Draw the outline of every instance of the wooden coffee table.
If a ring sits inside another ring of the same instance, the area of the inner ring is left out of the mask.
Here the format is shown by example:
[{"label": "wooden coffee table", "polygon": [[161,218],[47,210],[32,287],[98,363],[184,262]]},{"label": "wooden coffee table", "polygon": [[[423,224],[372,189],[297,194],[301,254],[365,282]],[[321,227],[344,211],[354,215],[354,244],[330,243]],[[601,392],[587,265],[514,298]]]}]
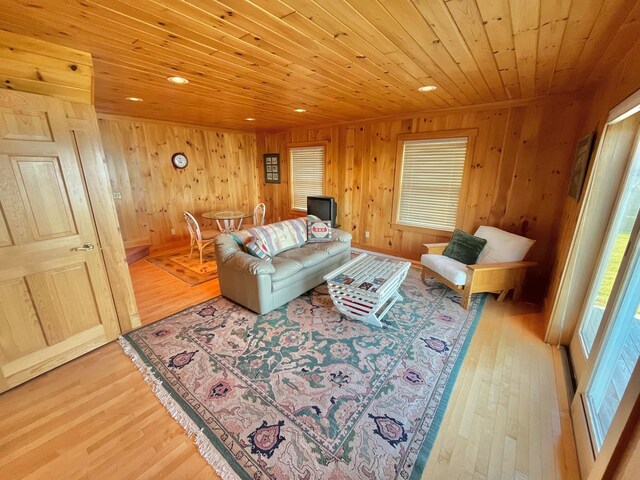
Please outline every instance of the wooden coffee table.
[{"label": "wooden coffee table", "polygon": [[382,327],[381,320],[398,300],[402,300],[402,296],[398,292],[399,287],[406,277],[411,264],[410,262],[392,260],[381,256],[362,254],[323,277],[327,282],[329,293],[336,308],[343,314],[349,318],[359,320],[374,326]]}]

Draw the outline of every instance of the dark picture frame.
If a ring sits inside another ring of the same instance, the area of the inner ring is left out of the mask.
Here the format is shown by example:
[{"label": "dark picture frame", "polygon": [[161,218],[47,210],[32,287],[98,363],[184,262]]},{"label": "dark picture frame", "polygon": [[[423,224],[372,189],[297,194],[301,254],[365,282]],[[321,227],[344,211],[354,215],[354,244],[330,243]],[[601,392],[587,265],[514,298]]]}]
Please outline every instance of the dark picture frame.
[{"label": "dark picture frame", "polygon": [[264,165],[264,178],[266,183],[279,184],[281,183],[280,156],[278,153],[268,153],[263,155]]},{"label": "dark picture frame", "polygon": [[594,144],[595,137],[595,133],[591,132],[585,136],[578,142],[575,155],[568,193],[569,196],[579,201],[581,196]]}]

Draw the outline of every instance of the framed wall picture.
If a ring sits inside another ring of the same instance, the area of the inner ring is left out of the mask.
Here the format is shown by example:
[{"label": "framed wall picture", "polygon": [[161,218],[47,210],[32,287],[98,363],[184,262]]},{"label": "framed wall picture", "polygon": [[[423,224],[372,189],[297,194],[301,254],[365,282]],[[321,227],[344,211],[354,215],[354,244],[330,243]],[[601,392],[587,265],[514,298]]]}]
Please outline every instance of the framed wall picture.
[{"label": "framed wall picture", "polygon": [[593,147],[595,137],[595,133],[592,132],[584,136],[578,143],[575,156],[572,173],[570,181],[568,195],[573,198],[579,201],[581,196],[588,167]]},{"label": "framed wall picture", "polygon": [[277,153],[270,153],[268,154],[264,154],[264,177],[266,183],[273,183],[277,184],[281,183],[280,160],[280,155]]}]

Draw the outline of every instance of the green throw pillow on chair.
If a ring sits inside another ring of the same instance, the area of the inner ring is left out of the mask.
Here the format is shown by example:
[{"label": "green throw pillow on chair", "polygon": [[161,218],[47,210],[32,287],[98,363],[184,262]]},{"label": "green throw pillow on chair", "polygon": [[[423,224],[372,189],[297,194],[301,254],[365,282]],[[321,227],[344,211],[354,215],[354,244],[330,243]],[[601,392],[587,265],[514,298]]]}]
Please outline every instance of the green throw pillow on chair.
[{"label": "green throw pillow on chair", "polygon": [[474,236],[463,231],[456,229],[449,243],[442,254],[467,265],[474,264],[477,260],[488,240]]}]

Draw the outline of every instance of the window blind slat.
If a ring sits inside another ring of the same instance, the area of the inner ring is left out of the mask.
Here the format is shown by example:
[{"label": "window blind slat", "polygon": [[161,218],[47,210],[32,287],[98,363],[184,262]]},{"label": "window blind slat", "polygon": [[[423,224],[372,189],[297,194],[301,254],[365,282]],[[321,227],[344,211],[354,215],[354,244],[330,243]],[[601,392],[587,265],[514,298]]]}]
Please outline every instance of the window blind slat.
[{"label": "window blind slat", "polygon": [[320,146],[315,146],[311,147],[298,147],[290,149],[291,175],[291,204],[293,209],[306,211],[307,207],[307,196],[322,195],[323,191],[324,159],[324,147]]},{"label": "window blind slat", "polygon": [[459,199],[468,141],[466,137],[420,140],[408,140],[403,143],[403,162],[397,223],[406,225],[445,230],[454,230],[456,221]]}]

